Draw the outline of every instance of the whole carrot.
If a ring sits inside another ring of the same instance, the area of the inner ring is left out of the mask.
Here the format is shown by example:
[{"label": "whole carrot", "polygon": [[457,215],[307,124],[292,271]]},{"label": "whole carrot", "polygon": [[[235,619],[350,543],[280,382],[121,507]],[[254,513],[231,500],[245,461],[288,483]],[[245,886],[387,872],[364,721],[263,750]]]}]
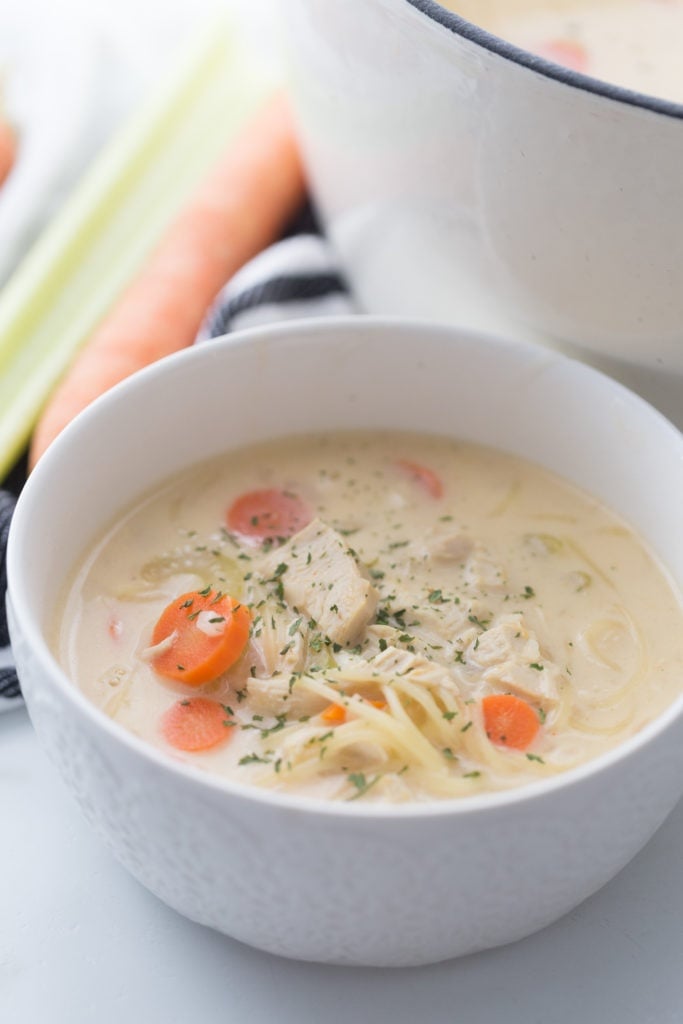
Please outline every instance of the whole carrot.
[{"label": "whole carrot", "polygon": [[29,460],[32,467],[50,443],[77,413],[101,394],[137,370],[192,343],[207,310],[218,291],[241,266],[274,240],[300,205],[305,195],[304,176],[288,106],[280,95],[265,107],[230,146],[178,215],[139,276],[132,283],[75,360],[41,416],[34,433]]}]

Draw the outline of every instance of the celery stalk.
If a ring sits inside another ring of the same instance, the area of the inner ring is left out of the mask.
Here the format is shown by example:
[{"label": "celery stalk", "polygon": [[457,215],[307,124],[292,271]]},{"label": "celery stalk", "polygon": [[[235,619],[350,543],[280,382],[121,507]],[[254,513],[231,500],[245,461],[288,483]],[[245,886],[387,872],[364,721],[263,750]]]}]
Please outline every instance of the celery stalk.
[{"label": "celery stalk", "polygon": [[129,120],[98,157],[61,210],[0,293],[0,478],[24,448],[44,403],[76,353],[138,270],[191,190],[275,83],[244,56],[231,28],[223,22],[210,25],[193,40],[180,64],[155,95]]}]

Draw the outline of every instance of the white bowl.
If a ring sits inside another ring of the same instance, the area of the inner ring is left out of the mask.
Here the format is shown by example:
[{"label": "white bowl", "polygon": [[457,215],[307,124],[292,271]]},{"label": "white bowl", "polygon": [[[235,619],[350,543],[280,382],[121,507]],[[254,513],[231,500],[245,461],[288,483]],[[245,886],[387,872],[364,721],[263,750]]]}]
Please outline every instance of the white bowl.
[{"label": "white bowl", "polygon": [[[289,53],[291,91],[313,195],[361,308],[371,313],[426,317],[512,337],[557,345],[602,365],[637,388],[683,425],[683,205],[680,201],[680,169],[683,164],[683,106],[628,91],[566,69],[512,46],[430,0],[290,0],[282,14]],[[459,8],[481,16],[514,0],[463,0]],[[638,376],[632,367],[650,369]]]},{"label": "white bowl", "polygon": [[10,626],[22,684],[37,734],[90,820],[118,859],[147,887],[186,916],[268,951],[296,958],[346,964],[402,965],[432,962],[511,941],[552,922],[606,882],[638,851],[664,819],[683,791],[683,699],[618,749],[578,769],[514,792],[412,806],[363,806],[276,795],[182,766],[121,728],[87,701],[60,669],[47,643],[63,586],[81,553],[116,513],[157,481],[230,447],[291,432],[355,427],[432,431],[493,445],[548,466],[605,501],[633,524],[683,587],[683,544],[679,522],[683,500],[683,438],[663,417],[612,380],[554,353],[424,324],[354,318],[254,330],[181,353],[140,373],[99,400],[64,432],[37,467],[20,498],[11,532],[8,557]]}]

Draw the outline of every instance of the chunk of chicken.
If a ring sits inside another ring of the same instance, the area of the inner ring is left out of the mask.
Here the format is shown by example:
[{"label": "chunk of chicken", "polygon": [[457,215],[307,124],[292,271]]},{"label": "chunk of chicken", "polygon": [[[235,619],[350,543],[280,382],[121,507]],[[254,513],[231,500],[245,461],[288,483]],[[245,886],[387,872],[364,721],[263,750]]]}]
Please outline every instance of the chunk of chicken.
[{"label": "chunk of chicken", "polygon": [[285,713],[294,718],[306,715],[315,715],[329,704],[328,700],[297,685],[297,680],[292,674],[276,674],[269,678],[248,678],[247,687],[250,707],[253,712],[265,716],[274,716]]},{"label": "chunk of chicken", "polygon": [[358,565],[341,535],[319,519],[315,519],[271,555],[267,564],[269,571],[275,573],[281,565],[287,567],[279,573],[286,602],[315,621],[317,629],[336,643],[345,645],[357,642],[374,614],[378,597],[377,592],[370,582],[361,575]]},{"label": "chunk of chicken", "polygon": [[498,591],[505,587],[506,577],[503,569],[493,561],[489,552],[483,544],[459,529],[436,532],[424,542],[422,557],[434,562],[462,568],[465,573],[465,578],[472,589],[479,592]]},{"label": "chunk of chicken", "polygon": [[475,546],[474,540],[467,534],[459,530],[451,530],[438,533],[428,539],[425,546],[430,558],[438,561],[464,563],[472,552]]},{"label": "chunk of chicken", "polygon": [[453,677],[445,667],[419,654],[414,653],[405,649],[388,646],[385,650],[373,658],[369,664],[375,672],[409,678],[411,682],[415,682],[428,688],[441,687],[453,692],[457,693],[457,686]]},{"label": "chunk of chicken", "polygon": [[297,623],[288,617],[268,614],[254,619],[250,644],[254,655],[253,660],[259,673],[271,676],[280,673],[291,673],[299,671],[304,667],[307,651],[306,641],[298,629],[291,633],[291,627]]},{"label": "chunk of chicken", "polygon": [[544,707],[553,707],[557,702],[562,676],[556,665],[541,653],[539,642],[532,630],[526,625],[520,612],[500,617],[495,625],[481,633],[466,651],[466,662],[481,667],[483,680],[495,689],[513,692]]}]

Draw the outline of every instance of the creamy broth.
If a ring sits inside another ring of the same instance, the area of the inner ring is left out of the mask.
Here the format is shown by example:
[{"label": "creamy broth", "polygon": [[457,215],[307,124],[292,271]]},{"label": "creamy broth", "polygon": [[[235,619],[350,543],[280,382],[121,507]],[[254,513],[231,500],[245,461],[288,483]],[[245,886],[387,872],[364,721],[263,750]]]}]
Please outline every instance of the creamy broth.
[{"label": "creamy broth", "polygon": [[683,43],[683,0],[567,0],[557,0],[553,3],[513,2],[473,3],[469,0],[452,0],[444,5],[508,41],[554,62],[622,87],[677,102],[683,102],[683,66],[680,56]]},{"label": "creamy broth", "polygon": [[[170,482],[126,513],[86,556],[68,590],[56,629],[55,652],[77,686],[108,716],[144,740],[211,773],[268,788],[340,800],[403,801],[456,797],[522,785],[581,764],[634,734],[675,699],[683,678],[683,611],[663,572],[630,529],[603,506],[542,469],[493,450],[445,439],[399,434],[349,434],[289,439],[238,451]],[[213,615],[228,594],[235,598],[234,616],[248,613],[248,641],[238,661],[209,682],[188,686],[176,650],[178,631],[157,626],[167,605],[207,636],[220,633],[229,614]],[[219,739],[196,751],[175,749],[165,724],[170,713],[191,714],[198,698],[219,706]],[[262,539],[263,514],[245,515],[245,495],[277,493],[304,510],[296,521],[277,525]],[[516,746],[489,714],[500,696],[517,700],[531,715],[531,734]],[[177,679],[159,674],[170,658]]]}]

